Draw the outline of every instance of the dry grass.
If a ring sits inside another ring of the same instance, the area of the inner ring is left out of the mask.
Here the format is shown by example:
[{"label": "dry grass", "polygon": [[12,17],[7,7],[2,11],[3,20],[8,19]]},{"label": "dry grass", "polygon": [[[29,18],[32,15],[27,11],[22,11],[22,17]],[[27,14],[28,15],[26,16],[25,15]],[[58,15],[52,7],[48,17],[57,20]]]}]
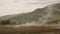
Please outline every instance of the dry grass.
[{"label": "dry grass", "polygon": [[3,26],[5,25],[0,25],[0,34],[60,34],[60,29],[53,28],[46,26],[31,26],[23,27],[23,26],[18,28],[8,27]]}]

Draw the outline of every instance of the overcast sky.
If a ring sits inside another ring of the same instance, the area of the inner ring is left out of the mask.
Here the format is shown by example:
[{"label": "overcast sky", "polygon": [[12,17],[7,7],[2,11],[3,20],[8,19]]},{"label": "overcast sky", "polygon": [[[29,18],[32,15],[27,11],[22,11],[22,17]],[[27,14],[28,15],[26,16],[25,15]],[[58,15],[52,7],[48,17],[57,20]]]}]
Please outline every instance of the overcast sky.
[{"label": "overcast sky", "polygon": [[11,14],[21,13],[26,12],[30,12],[37,8],[42,8],[49,4],[55,3],[60,1],[58,0],[0,0],[0,16]]}]

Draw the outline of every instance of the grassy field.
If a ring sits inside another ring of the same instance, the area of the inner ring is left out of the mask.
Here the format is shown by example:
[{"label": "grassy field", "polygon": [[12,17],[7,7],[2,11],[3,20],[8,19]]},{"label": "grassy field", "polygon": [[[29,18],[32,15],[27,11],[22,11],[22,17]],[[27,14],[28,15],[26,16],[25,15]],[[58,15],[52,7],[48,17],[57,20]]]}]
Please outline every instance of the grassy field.
[{"label": "grassy field", "polygon": [[[7,27],[4,25],[0,25],[0,34],[60,34],[60,29],[52,28],[51,27],[53,26],[24,26],[26,27],[22,26],[17,28],[11,27]],[[55,27],[55,26],[54,25],[54,27]]]}]

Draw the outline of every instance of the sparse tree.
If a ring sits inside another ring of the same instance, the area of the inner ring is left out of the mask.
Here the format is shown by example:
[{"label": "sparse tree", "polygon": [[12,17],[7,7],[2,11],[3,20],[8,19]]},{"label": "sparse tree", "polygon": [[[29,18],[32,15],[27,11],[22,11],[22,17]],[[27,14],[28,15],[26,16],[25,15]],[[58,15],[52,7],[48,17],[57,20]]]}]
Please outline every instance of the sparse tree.
[{"label": "sparse tree", "polygon": [[6,24],[10,24],[10,19],[5,21],[3,20],[2,19],[1,24],[6,25]]}]

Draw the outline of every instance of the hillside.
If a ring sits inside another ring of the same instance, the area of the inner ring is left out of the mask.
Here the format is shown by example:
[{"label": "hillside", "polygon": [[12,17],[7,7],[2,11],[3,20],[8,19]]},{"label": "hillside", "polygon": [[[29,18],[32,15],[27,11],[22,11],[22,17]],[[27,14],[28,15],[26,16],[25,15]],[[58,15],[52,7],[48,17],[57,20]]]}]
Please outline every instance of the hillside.
[{"label": "hillside", "polygon": [[49,5],[43,8],[38,8],[33,11],[28,13],[24,13],[15,15],[9,15],[1,17],[0,18],[0,23],[3,24],[7,23],[8,24],[21,24],[30,23],[34,23],[47,24],[53,24],[51,23],[55,24],[60,23],[60,3],[55,4]]},{"label": "hillside", "polygon": [[[6,21],[6,20],[10,20],[10,22],[14,24],[15,23],[21,24],[21,23],[23,24],[27,22],[31,23],[31,22],[37,22],[39,19],[41,17],[46,14],[46,12],[44,12],[44,9],[39,8],[35,10],[33,12],[29,12],[29,13],[18,14],[18,15],[7,15],[7,16],[0,17],[0,21]],[[13,22],[14,22],[14,23]]]}]

